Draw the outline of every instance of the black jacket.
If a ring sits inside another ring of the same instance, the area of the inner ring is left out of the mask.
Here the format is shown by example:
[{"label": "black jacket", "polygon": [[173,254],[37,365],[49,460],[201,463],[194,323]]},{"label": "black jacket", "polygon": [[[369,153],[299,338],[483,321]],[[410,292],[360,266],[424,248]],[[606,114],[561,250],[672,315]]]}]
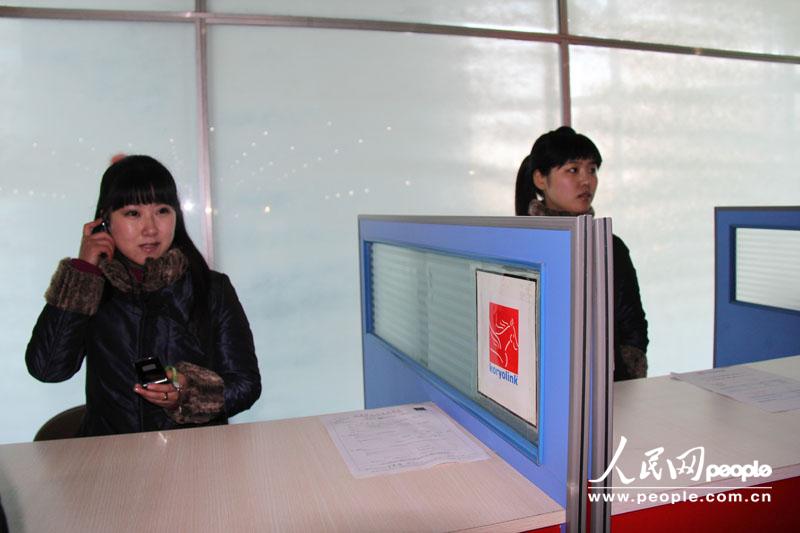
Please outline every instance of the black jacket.
[{"label": "black jacket", "polygon": [[[641,301],[636,271],[631,260],[629,249],[620,238],[614,235],[613,240],[614,311],[615,317],[614,339],[615,343],[615,363],[614,380],[617,381],[644,376],[636,375],[631,359],[641,354],[626,354],[627,347],[631,347],[645,353],[649,342],[647,332],[648,327]],[[646,372],[646,357],[643,364]],[[637,363],[641,367],[641,358]]]},{"label": "black jacket", "polygon": [[[646,377],[647,371],[647,361],[646,352],[648,344],[647,323],[641,301],[636,271],[633,265],[628,248],[620,238],[614,235],[612,241],[614,264],[613,272],[614,292],[614,381]],[[542,200],[533,197],[528,204],[527,216],[576,216],[572,213],[548,208]],[[590,208],[589,213],[595,214]]]},{"label": "black jacket", "polygon": [[158,356],[164,365],[188,362],[215,371],[224,381],[224,412],[208,424],[225,423],[229,417],[249,408],[261,394],[260,376],[251,331],[245,313],[227,276],[211,271],[209,289],[209,329],[201,335],[189,324],[189,312],[192,306],[191,274],[187,272],[178,280],[152,292],[125,292],[105,282],[103,297],[93,315],[75,312],[47,303],[39,317],[26,352],[26,361],[29,372],[40,381],[57,382],[67,380],[77,372],[86,358],[86,413],[79,436],[102,435],[166,429],[181,427],[160,408],[144,400],[132,390],[138,380],[133,362],[148,356]]}]

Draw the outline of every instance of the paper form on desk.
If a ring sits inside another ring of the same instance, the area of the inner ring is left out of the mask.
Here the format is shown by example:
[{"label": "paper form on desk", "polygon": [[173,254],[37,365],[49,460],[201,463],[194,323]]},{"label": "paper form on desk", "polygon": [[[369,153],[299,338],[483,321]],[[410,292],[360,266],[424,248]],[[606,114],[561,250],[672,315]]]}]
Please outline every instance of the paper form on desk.
[{"label": "paper form on desk", "polygon": [[489,459],[488,454],[474,442],[441,411],[432,403],[423,403],[321,416],[322,421],[352,474],[357,478],[428,468],[435,465],[453,462],[469,462]]},{"label": "paper form on desk", "polygon": [[684,381],[705,389],[757,407],[768,412],[779,412],[800,409],[800,381],[759,370],[746,366],[733,366],[686,373],[671,373],[672,378]]}]

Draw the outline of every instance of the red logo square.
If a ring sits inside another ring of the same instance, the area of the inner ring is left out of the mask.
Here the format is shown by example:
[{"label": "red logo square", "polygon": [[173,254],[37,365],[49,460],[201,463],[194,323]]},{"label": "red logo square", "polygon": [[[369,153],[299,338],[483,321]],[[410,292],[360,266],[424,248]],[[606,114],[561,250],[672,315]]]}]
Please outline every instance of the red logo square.
[{"label": "red logo square", "polygon": [[514,374],[518,374],[519,344],[518,334],[519,310],[517,309],[490,302],[489,309],[489,340],[490,362]]}]

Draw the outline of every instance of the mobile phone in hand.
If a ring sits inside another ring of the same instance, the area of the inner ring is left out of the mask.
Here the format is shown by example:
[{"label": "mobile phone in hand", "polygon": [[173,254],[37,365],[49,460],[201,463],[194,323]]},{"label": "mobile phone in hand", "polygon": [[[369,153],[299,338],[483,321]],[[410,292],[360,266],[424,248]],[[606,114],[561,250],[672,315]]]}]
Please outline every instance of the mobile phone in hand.
[{"label": "mobile phone in hand", "polygon": [[99,225],[98,225],[93,228],[91,233],[94,234],[102,232],[108,232],[109,230],[109,225],[108,220],[104,217]]},{"label": "mobile phone in hand", "polygon": [[166,383],[169,381],[166,375],[166,372],[162,364],[158,358],[154,357],[148,357],[137,361],[136,360],[135,365],[139,381],[145,388],[150,384],[155,384]]}]

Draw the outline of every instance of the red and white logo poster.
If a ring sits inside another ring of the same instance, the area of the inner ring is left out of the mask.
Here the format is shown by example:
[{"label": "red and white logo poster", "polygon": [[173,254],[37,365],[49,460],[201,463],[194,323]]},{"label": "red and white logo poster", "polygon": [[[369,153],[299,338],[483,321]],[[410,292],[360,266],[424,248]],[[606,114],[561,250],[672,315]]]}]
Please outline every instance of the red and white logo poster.
[{"label": "red and white logo poster", "polygon": [[489,308],[489,340],[490,362],[514,374],[518,374],[519,350],[518,328],[519,324],[519,309],[505,306],[490,301]]},{"label": "red and white logo poster", "polygon": [[536,331],[537,309],[537,279],[478,270],[476,274],[478,350],[477,374],[479,392],[533,425],[537,427],[537,382],[538,360]]}]

